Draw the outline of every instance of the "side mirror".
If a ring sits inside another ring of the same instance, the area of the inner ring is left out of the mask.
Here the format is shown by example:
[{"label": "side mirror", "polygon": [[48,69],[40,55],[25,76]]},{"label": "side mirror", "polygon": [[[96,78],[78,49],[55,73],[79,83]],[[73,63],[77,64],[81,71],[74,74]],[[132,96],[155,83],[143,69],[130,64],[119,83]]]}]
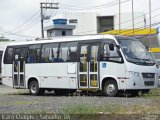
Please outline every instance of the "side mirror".
[{"label": "side mirror", "polygon": [[147,51],[149,51],[150,50],[148,46],[145,46]]},{"label": "side mirror", "polygon": [[110,44],[109,45],[109,49],[112,51],[114,51],[114,44],[112,43]]}]

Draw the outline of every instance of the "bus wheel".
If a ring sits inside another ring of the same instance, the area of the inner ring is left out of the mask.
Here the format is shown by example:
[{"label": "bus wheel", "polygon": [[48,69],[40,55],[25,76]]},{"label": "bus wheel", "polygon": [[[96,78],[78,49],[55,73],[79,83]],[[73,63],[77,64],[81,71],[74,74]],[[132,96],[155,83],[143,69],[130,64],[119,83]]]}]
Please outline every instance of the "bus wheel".
[{"label": "bus wheel", "polygon": [[54,91],[56,95],[65,95],[69,92],[67,90],[55,89]]},{"label": "bus wheel", "polygon": [[118,92],[118,88],[117,84],[114,80],[110,80],[106,82],[105,82],[103,90],[104,94],[109,97],[113,97],[117,96]]},{"label": "bus wheel", "polygon": [[131,97],[135,97],[139,96],[140,91],[136,90],[132,91],[131,92]]},{"label": "bus wheel", "polygon": [[39,85],[37,81],[32,81],[29,85],[29,92],[33,95],[39,95],[44,94],[45,90],[39,88]]},{"label": "bus wheel", "polygon": [[142,94],[148,94],[150,91],[150,89],[145,89],[147,90],[142,90]]}]

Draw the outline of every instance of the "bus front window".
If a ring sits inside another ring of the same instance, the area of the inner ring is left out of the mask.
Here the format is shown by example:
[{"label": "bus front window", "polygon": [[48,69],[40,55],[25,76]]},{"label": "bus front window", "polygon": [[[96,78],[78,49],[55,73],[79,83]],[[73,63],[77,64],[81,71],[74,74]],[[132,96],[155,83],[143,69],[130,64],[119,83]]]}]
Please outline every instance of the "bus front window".
[{"label": "bus front window", "polygon": [[128,39],[120,39],[118,40],[120,45],[121,45],[121,47],[122,51],[125,56],[127,60],[127,61],[137,64],[149,65],[153,65],[155,64],[154,60],[150,54],[145,48],[142,43],[141,43],[138,41],[134,39],[130,39],[132,38]]}]

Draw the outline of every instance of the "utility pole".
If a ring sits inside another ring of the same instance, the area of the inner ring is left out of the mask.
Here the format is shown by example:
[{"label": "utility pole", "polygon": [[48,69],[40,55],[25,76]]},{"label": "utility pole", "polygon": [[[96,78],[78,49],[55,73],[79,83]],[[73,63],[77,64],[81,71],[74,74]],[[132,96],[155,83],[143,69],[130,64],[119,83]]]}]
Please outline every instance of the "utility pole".
[{"label": "utility pole", "polygon": [[133,36],[134,34],[134,11],[133,0],[132,1],[132,19],[133,29],[132,27],[133,31]]},{"label": "utility pole", "polygon": [[119,0],[119,35],[121,32],[121,0]]},{"label": "utility pole", "polygon": [[152,46],[152,44],[151,31],[151,0],[149,0],[149,19],[150,23],[149,24],[150,28],[149,39],[150,43],[149,41],[150,45],[150,50]]},{"label": "utility pole", "polygon": [[42,38],[44,38],[44,29],[43,22],[45,19],[49,19],[47,18],[46,17],[43,13],[43,9],[59,9],[58,4],[60,3],[40,3],[41,13],[41,30]]}]

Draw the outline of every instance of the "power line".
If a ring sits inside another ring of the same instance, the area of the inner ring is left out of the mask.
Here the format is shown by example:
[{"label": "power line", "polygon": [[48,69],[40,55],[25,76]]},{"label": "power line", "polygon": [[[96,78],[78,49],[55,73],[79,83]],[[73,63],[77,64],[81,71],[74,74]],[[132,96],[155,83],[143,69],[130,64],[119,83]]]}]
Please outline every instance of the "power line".
[{"label": "power line", "polygon": [[58,4],[59,3],[40,3],[41,13],[41,28],[42,38],[44,38],[44,31],[43,22],[45,19],[45,17],[43,13],[43,9],[59,9]]},{"label": "power line", "polygon": [[[138,16],[133,19],[135,20],[139,18],[144,17],[144,15],[150,14],[148,13],[150,12],[146,13],[143,15]],[[130,20],[127,20],[123,22],[120,23],[123,24],[124,24],[128,22],[132,21],[132,19],[128,19]],[[158,8],[154,10],[153,9],[152,13],[158,10],[160,10],[160,8]],[[114,25],[116,26],[120,25],[118,24]]]},{"label": "power line", "polygon": [[14,31],[20,28],[25,25],[30,21],[39,13],[40,13],[40,10],[39,10],[27,20],[22,24],[15,28],[9,31]]},{"label": "power line", "polygon": [[72,6],[64,4],[61,5],[64,6],[65,6],[69,8],[78,8],[79,7],[81,9],[87,9],[92,8],[105,7],[106,5],[110,5],[118,1],[119,0],[115,0],[115,1],[104,4],[96,6],[90,6],[86,7]]},{"label": "power line", "polygon": [[7,32],[8,31],[1,33],[0,34],[11,35],[13,35],[21,37],[34,38],[38,38],[36,37],[25,35],[15,33]]},{"label": "power line", "polygon": [[[30,25],[30,26],[23,30],[19,31],[19,33],[26,31],[34,26],[40,22],[40,18],[36,23]],[[55,16],[57,12],[57,9],[54,15],[53,16],[53,13],[51,17]],[[55,10],[54,9],[54,11],[55,11]],[[36,18],[36,20],[37,20],[37,19]],[[17,33],[18,33],[18,32],[17,31]]]},{"label": "power line", "polygon": [[[111,7],[115,6],[119,4],[118,0],[105,4],[98,6],[92,6],[90,9],[89,7],[83,8],[78,8],[77,6],[73,7],[66,6],[62,4],[63,9],[74,10],[90,10],[95,9],[93,10],[98,9],[102,9],[107,7]],[[129,1],[131,0],[125,0],[120,3],[124,3]]]},{"label": "power line", "polygon": [[39,17],[35,19],[34,20],[31,24],[30,24],[24,28],[23,28],[16,32],[14,33],[21,33],[31,28],[40,22],[40,18]]},{"label": "power line", "polygon": [[[90,31],[78,32],[77,34],[89,32],[93,32],[98,30],[88,30]],[[121,25],[129,22],[133,20],[132,19],[128,19],[130,20],[127,20],[123,22],[121,22]],[[134,20],[135,20],[139,18],[144,17],[144,15],[140,15],[140,16],[134,18]],[[158,11],[156,10],[160,10],[160,8],[156,8],[158,9],[154,9],[152,12],[152,13]],[[158,14],[152,17],[153,18],[154,18],[160,15],[160,14]],[[145,21],[142,21],[135,24],[139,24]],[[114,25],[116,26],[120,25],[118,24]],[[145,13],[146,15],[150,13]],[[126,28],[130,27],[132,26],[128,26]],[[107,27],[111,27],[113,26],[109,26]],[[124,27],[124,29],[125,29],[125,28]]]},{"label": "power line", "polygon": [[[89,31],[79,32],[76,34],[84,33],[98,31],[96,30],[91,30]],[[160,14],[158,14],[152,17],[153,18],[160,16]],[[135,23],[138,24],[139,24],[143,22],[142,20],[141,22]],[[140,27],[136,29],[144,28],[145,27]],[[124,31],[120,33],[129,33],[125,31],[126,32],[124,32]],[[126,28],[130,27],[132,26],[128,26]],[[148,24],[146,27],[147,29]],[[108,27],[110,27],[109,25]],[[124,27],[124,29],[125,29],[125,28]],[[131,33],[131,32],[130,31],[130,33]]]},{"label": "power line", "polygon": [[[13,32],[11,33],[16,34],[21,33],[25,31],[26,31],[34,26],[40,22],[40,20],[38,16],[37,18],[32,21],[32,23],[28,24],[30,25],[25,26],[25,29],[23,28],[13,33]],[[53,16],[53,15],[54,12],[50,13],[52,14],[51,16]],[[11,31],[6,31],[9,33]],[[56,15],[57,10],[55,13]],[[33,17],[34,16],[30,17],[33,18]],[[52,10],[51,9],[51,11],[52,11]],[[48,14],[48,13],[47,12],[47,14]],[[38,21],[37,22],[37,20],[38,20]],[[27,22],[26,21],[26,23],[27,23]],[[22,26],[22,25],[21,24],[21,26]],[[17,26],[17,28],[18,28],[18,27]]]},{"label": "power line", "polygon": [[[160,22],[157,22],[150,25],[146,25],[149,26],[145,28],[149,28],[157,25],[160,24]],[[142,31],[142,28],[144,27],[140,27],[136,30],[135,31],[135,32]],[[133,32],[128,32],[130,33],[126,32],[128,33],[123,35],[127,35],[131,33]],[[127,33],[125,32],[127,31],[123,32],[121,33]]]}]

